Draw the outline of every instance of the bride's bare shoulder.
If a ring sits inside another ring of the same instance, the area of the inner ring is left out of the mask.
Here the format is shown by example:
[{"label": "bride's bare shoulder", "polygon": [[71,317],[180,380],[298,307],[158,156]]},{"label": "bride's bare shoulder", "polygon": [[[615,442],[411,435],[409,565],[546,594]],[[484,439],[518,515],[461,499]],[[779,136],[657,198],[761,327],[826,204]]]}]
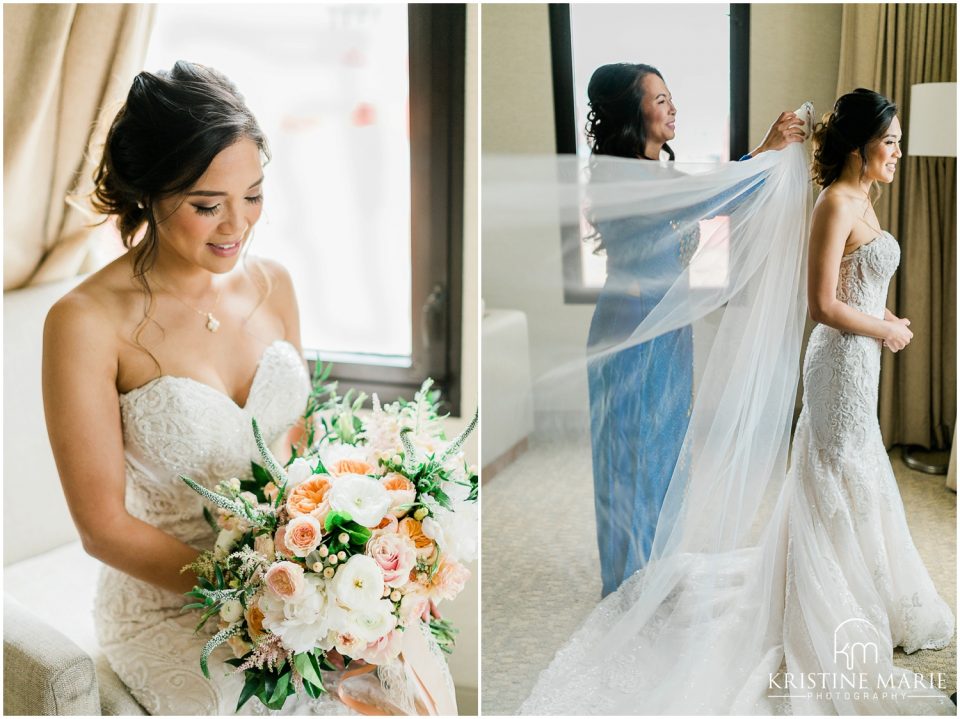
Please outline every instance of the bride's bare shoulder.
[{"label": "bride's bare shoulder", "polygon": [[133,280],[129,255],[123,255],[88,277],[58,300],[51,308],[46,318],[45,337],[56,337],[64,335],[81,334],[103,341],[109,340],[112,346],[122,328],[130,322],[138,309],[142,312],[142,302],[137,301],[143,296]]}]

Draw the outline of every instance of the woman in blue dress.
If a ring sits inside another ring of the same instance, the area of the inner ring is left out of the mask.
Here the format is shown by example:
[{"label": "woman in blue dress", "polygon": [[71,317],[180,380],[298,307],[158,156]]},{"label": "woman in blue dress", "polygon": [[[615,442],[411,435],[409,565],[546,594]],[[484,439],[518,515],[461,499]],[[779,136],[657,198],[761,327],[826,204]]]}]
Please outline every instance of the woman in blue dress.
[{"label": "woman in blue dress", "polygon": [[[636,278],[644,276],[678,277],[698,247],[697,207],[680,213],[627,218],[594,224],[599,248],[607,255],[607,280],[597,302],[588,337],[588,374],[595,501],[603,596],[609,594],[647,561],[668,485],[677,465],[690,411],[693,388],[693,334],[689,326],[659,336],[647,342],[612,352],[608,350],[628,338],[664,295],[667,287],[658,282],[654,289]],[[600,66],[588,84],[590,111],[586,130],[593,155],[607,155],[656,161],[665,153],[672,161],[676,157],[667,143],[675,137],[676,106],[660,72],[650,65],[621,63]],[[774,122],[760,146],[741,160],[768,150],[777,150],[804,138],[803,123],[794,113],[784,112]],[[674,241],[661,241],[672,233]]]}]

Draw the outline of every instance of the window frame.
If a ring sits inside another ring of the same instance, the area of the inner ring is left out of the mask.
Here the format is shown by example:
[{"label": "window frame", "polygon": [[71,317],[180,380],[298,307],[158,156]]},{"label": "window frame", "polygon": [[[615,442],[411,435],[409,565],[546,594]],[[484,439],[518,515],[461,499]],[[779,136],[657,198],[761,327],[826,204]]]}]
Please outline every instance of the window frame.
[{"label": "window frame", "polygon": [[[573,71],[570,8],[568,4],[550,3],[549,8],[549,25],[553,82],[554,118],[557,154],[577,154],[576,104]],[[750,25],[750,5],[745,3],[730,3],[730,129],[729,140],[731,157],[741,157],[748,152]],[[600,288],[586,287],[582,282],[581,238],[579,225],[563,225],[561,229],[561,243],[563,274],[564,304],[595,304],[601,292]]]},{"label": "window frame", "polygon": [[409,367],[376,364],[376,355],[366,355],[371,362],[342,362],[324,356],[322,351],[303,348],[312,372],[317,361],[334,361],[330,379],[371,394],[375,391],[383,403],[402,397],[410,398],[426,378],[431,377],[442,393],[443,409],[459,417],[461,400],[462,362],[461,352],[462,328],[464,174],[466,7],[462,4],[410,4],[408,8],[410,162],[411,184],[411,301],[412,361]]}]

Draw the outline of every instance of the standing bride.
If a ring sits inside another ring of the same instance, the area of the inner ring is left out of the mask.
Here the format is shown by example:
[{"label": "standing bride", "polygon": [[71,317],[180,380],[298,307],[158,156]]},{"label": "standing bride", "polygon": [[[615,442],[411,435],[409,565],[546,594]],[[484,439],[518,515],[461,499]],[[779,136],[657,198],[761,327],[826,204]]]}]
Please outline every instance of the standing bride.
[{"label": "standing bride", "polygon": [[[955,714],[937,676],[920,678],[892,664],[895,645],[908,652],[946,647],[953,635],[955,617],[937,593],[913,545],[876,416],[881,346],[898,352],[910,342],[909,322],[884,309],[887,287],[900,259],[896,241],[879,227],[868,196],[874,184],[893,181],[901,131],[895,105],[873,91],[858,90],[840,98],[827,121],[817,128],[814,177],[824,188],[812,217],[808,259],[797,245],[808,219],[802,209],[809,179],[803,151],[793,146],[762,161],[763,186],[729,214],[729,281],[716,293],[665,295],[659,318],[642,325],[631,341],[639,341],[723,307],[715,338],[706,355],[683,444],[688,470],[674,473],[654,540],[650,563],[602,601],[542,674],[521,714]],[[806,292],[816,322],[803,365],[803,408],[795,434],[789,472],[785,466]],[[704,180],[694,177],[660,190],[635,182],[621,187],[651,206],[682,202]],[[710,187],[731,186],[753,169],[727,166],[709,176]]]}]

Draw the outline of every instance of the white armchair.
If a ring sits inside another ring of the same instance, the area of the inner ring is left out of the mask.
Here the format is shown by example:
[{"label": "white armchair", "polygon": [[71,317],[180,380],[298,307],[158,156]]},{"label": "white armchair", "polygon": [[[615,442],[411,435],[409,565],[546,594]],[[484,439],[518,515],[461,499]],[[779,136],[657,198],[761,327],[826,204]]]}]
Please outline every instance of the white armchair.
[{"label": "white armchair", "polygon": [[93,600],[100,563],[84,552],[65,502],[46,433],[41,392],[42,326],[49,307],[76,283],[77,279],[4,293],[4,715],[141,715],[146,713],[112,671],[97,646],[93,624]]}]

